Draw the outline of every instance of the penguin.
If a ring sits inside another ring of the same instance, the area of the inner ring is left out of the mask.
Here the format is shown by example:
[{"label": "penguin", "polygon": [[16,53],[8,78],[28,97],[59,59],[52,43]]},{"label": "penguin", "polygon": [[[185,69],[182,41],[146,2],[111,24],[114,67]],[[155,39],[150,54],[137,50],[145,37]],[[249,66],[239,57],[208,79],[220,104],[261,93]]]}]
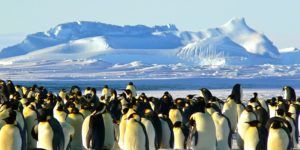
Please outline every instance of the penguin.
[{"label": "penguin", "polygon": [[85,118],[91,114],[93,112],[89,111],[91,110],[91,107],[89,103],[84,103],[86,104],[82,104],[80,110],[79,111],[84,117]]},{"label": "penguin", "polygon": [[7,85],[8,94],[9,92],[10,97],[16,92],[15,87],[12,81],[11,80],[7,80],[6,87]]},{"label": "penguin", "polygon": [[222,111],[222,115],[223,113],[229,120],[231,124],[231,128],[232,132],[235,132],[236,129],[239,116],[239,115],[237,111],[237,106],[238,108],[236,101],[235,103],[234,97],[233,95],[229,95],[225,103],[224,104]]},{"label": "penguin", "polygon": [[169,117],[172,123],[173,124],[178,121],[182,122],[182,114],[180,110],[175,106],[177,105],[173,105],[170,110],[169,113],[168,117]]},{"label": "penguin", "polygon": [[275,117],[276,115],[277,103],[275,98],[271,98],[273,99],[270,99],[266,102],[268,102],[269,115],[269,118]]},{"label": "penguin", "polygon": [[58,98],[59,96],[60,98],[63,102],[65,105],[67,102],[68,96],[66,90],[65,89],[61,89],[58,94]]},{"label": "penguin", "polygon": [[[215,150],[217,147],[216,130],[215,125],[212,118],[211,117],[207,112],[206,114],[204,109],[203,111],[195,113],[190,117],[190,120],[195,123],[194,124],[198,138],[193,137],[191,141],[190,147],[186,147],[189,149],[196,149]],[[190,132],[190,134],[193,134],[193,132]]]},{"label": "penguin", "polygon": [[165,115],[161,114],[158,115],[159,117],[162,131],[161,136],[162,134],[162,138],[160,142],[159,147],[161,149],[169,149],[173,147],[174,135],[172,129],[172,123],[170,119]]},{"label": "penguin", "polygon": [[82,124],[84,120],[84,118],[82,114],[80,114],[79,110],[75,107],[73,106],[71,109],[70,113],[67,115],[66,122],[70,124],[74,128],[75,132],[73,140],[72,138],[71,146],[73,150],[78,149],[83,149],[82,138]]},{"label": "penguin", "polygon": [[137,93],[135,85],[134,86],[133,82],[129,82],[127,86],[126,85],[126,90],[130,90],[132,92],[132,96],[135,97],[137,96]]},{"label": "penguin", "polygon": [[186,149],[186,144],[189,133],[188,129],[182,122],[178,121],[176,122],[175,122],[173,126],[174,140],[173,148],[176,149]]},{"label": "penguin", "polygon": [[64,149],[65,142],[64,138],[64,134],[62,128],[60,124],[55,118],[51,117],[51,114],[53,111],[49,109],[42,109],[39,116],[38,121],[39,119],[39,123],[33,127],[31,133],[32,137],[36,139],[37,141],[37,148],[42,149],[46,149],[59,150]]},{"label": "penguin", "polygon": [[124,149],[129,150],[149,150],[149,143],[147,134],[146,130],[144,126],[140,121],[141,121],[141,119],[139,115],[135,113],[133,113],[126,119],[128,120],[127,122],[124,140]]},{"label": "penguin", "polygon": [[204,98],[205,102],[208,103],[208,101],[212,99],[212,97],[213,97],[211,93],[208,89],[204,88],[201,88],[200,90],[200,94],[199,95]]},{"label": "penguin", "polygon": [[83,144],[86,149],[112,149],[114,144],[114,130],[113,121],[110,115],[106,110],[107,109],[104,103],[100,103],[100,104],[96,110],[84,120],[82,127],[82,140]]},{"label": "penguin", "polygon": [[124,148],[125,133],[127,129],[126,125],[127,127],[127,119],[131,114],[136,113],[135,110],[134,110],[131,108],[128,108],[124,109],[123,113],[124,111],[124,113],[121,118],[119,126],[119,136],[118,145],[121,149],[125,149]]},{"label": "penguin", "polygon": [[290,136],[289,131],[282,121],[276,120],[272,122],[270,126],[269,131],[267,143],[267,150],[291,150],[292,148],[292,141]]},{"label": "penguin", "polygon": [[22,89],[20,85],[15,85],[15,92],[16,90],[17,94],[18,92],[21,97],[22,98],[23,98],[23,94],[24,96]]},{"label": "penguin", "polygon": [[23,114],[26,124],[26,129],[28,137],[27,140],[27,148],[30,149],[36,148],[37,142],[31,135],[31,130],[37,123],[38,125],[38,113],[35,107],[31,104],[29,103],[31,102],[27,102],[23,110]]},{"label": "penguin", "polygon": [[[152,110],[149,108],[148,107],[145,111],[143,118],[147,119],[147,120],[151,121],[152,125],[153,125],[155,132],[154,130],[155,136],[154,140],[155,147],[157,150],[160,146],[160,144],[162,140],[162,128],[160,119],[157,114],[157,113]],[[149,145],[151,139],[149,137]],[[148,130],[147,133],[149,133]],[[153,134],[152,132],[151,134]],[[146,128],[146,125],[145,126]]]},{"label": "penguin", "polygon": [[256,120],[257,120],[257,118],[256,114],[255,114],[252,106],[250,105],[248,105],[244,111],[242,113],[238,121],[237,128],[237,143],[240,149],[244,149],[244,139],[246,138],[245,134],[248,128],[249,128],[249,124],[246,122],[250,122]]},{"label": "penguin", "polygon": [[148,138],[147,137],[148,141],[149,150],[154,150],[158,149],[156,147],[156,134],[154,126],[151,121],[152,120],[150,120],[147,118],[142,117],[141,119],[141,123],[144,125]]},{"label": "penguin", "polygon": [[107,100],[107,98],[111,97],[111,92],[108,86],[109,85],[104,85],[104,87],[102,89],[102,94],[100,95],[104,96]]},{"label": "penguin", "polygon": [[21,130],[16,121],[16,112],[14,111],[10,111],[9,113],[9,117],[4,119],[5,123],[5,125],[1,128],[0,133],[0,149],[7,150],[20,150],[20,149],[24,150],[27,149],[23,146],[27,144],[26,143],[22,143],[22,139]]},{"label": "penguin", "polygon": [[249,126],[245,132],[245,137],[247,138],[244,138],[244,146],[243,146],[245,150],[266,150],[267,148],[267,129],[257,120],[252,120],[254,121],[246,122]]},{"label": "penguin", "polygon": [[232,138],[231,125],[229,119],[225,116],[219,112],[215,111],[213,112],[212,112],[211,116],[214,122],[216,130],[217,148],[219,150],[224,149],[222,150],[227,150],[231,149],[232,145]]},{"label": "penguin", "polygon": [[0,81],[0,94],[1,96],[0,103],[2,103],[9,100],[9,94],[5,81],[1,80]]},{"label": "penguin", "polygon": [[288,86],[284,86],[286,87],[283,87],[283,91],[284,95],[283,93],[283,99],[285,99],[285,100],[293,102],[296,101],[296,96],[295,91],[292,87]]}]

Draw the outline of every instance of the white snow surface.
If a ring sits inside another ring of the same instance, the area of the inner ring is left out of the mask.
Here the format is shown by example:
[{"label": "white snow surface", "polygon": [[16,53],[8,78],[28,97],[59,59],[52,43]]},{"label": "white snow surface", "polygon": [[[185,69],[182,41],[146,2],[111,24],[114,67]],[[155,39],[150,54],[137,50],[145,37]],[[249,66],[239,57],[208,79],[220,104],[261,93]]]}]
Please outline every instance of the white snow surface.
[{"label": "white snow surface", "polygon": [[81,79],[109,79],[113,80],[126,79],[172,79],[212,77],[213,78],[228,78],[237,79],[271,77],[291,77],[295,78],[299,77],[300,67],[300,51],[294,48],[283,49],[279,50],[264,34],[256,31],[248,26],[244,18],[234,18],[219,27],[202,30],[198,32],[183,31],[179,31],[175,25],[171,25],[148,27],[143,25],[129,26],[121,26],[106,24],[98,22],[87,22],[83,21],[61,24],[45,32],[40,32],[33,34],[27,36],[21,43],[5,48],[0,51],[0,78],[4,79],[25,80],[36,80]]}]

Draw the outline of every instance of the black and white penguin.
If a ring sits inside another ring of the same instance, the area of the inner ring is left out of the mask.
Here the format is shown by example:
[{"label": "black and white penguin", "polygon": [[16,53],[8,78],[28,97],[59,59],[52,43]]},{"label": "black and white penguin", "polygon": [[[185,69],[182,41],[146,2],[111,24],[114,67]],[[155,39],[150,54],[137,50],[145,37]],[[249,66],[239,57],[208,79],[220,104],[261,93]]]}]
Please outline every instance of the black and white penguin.
[{"label": "black and white penguin", "polygon": [[134,109],[130,108],[125,108],[127,109],[124,109],[123,113],[124,113],[121,118],[119,126],[119,133],[118,146],[122,149],[124,149],[125,131],[126,133],[127,126],[126,128],[127,124],[128,119],[127,119],[131,114],[136,113]]},{"label": "black and white penguin", "polygon": [[111,97],[111,91],[108,86],[109,85],[104,85],[104,87],[102,89],[101,95],[105,97],[106,99],[110,97]]},{"label": "black and white penguin", "polygon": [[269,128],[268,131],[269,131],[268,135],[267,146],[267,150],[291,150],[292,148],[292,140],[290,136],[290,130],[286,127],[282,121],[276,120],[271,123]]},{"label": "black and white penguin", "polygon": [[178,121],[176,122],[175,122],[173,126],[174,140],[173,148],[176,149],[186,149],[186,143],[188,138],[189,132],[188,128],[182,123],[183,122]]},{"label": "black and white penguin", "polygon": [[232,143],[232,138],[231,125],[229,120],[226,116],[221,113],[217,105],[213,103],[209,103],[206,105],[206,109],[207,111],[211,116],[214,122],[216,129],[217,147],[217,149],[222,149],[226,150],[231,149]]},{"label": "black and white penguin", "polygon": [[169,120],[168,116],[161,114],[157,115],[159,116],[162,132],[161,134],[162,136],[159,148],[162,149],[171,149],[173,147],[174,135],[172,129],[172,123],[170,119]]},{"label": "black and white penguin", "polygon": [[53,111],[49,109],[42,109],[40,112],[39,119],[39,123],[33,127],[31,134],[33,138],[35,138],[37,141],[37,148],[41,149],[45,149],[60,150],[64,149],[65,142],[64,139],[64,135],[63,130],[60,124],[55,118],[51,117],[51,115]]},{"label": "black and white penguin", "polygon": [[[148,142],[149,150],[156,150],[158,148],[156,144],[156,134],[158,133],[156,133],[154,125],[152,121],[151,122],[151,118],[147,118],[143,117],[141,118],[141,122],[144,126],[148,137]],[[151,110],[147,110],[145,111],[149,111]]]},{"label": "black and white penguin", "polygon": [[205,102],[208,103],[208,101],[212,99],[213,95],[212,94],[209,90],[205,88],[201,88],[200,90],[200,94],[199,95],[204,98]]},{"label": "black and white penguin", "polygon": [[252,106],[250,105],[248,105],[245,110],[244,110],[239,118],[237,126],[237,143],[240,149],[244,149],[244,139],[246,138],[245,134],[247,130],[250,126],[247,122],[251,122],[252,121],[257,120],[257,117],[254,111]]},{"label": "black and white penguin", "polygon": [[244,144],[243,148],[246,150],[266,150],[267,148],[267,140],[268,132],[266,128],[257,120],[252,120],[254,121],[247,122],[245,122],[249,124],[249,126],[245,132]]},{"label": "black and white penguin", "polygon": [[104,103],[100,103],[100,104],[92,114],[85,118],[85,119],[82,125],[82,140],[84,148],[89,149],[112,149],[114,144],[114,139],[115,139],[114,135],[114,131],[113,120],[110,115],[107,111],[106,109],[106,105]]},{"label": "black and white penguin", "polygon": [[140,121],[141,121],[141,119],[139,115],[135,113],[133,113],[126,119],[128,120],[127,122],[124,140],[124,149],[129,150],[149,150],[149,143],[147,134],[146,130],[144,126]]},{"label": "black and white penguin", "polygon": [[134,86],[133,82],[129,82],[127,86],[126,85],[126,90],[130,90],[132,92],[132,96],[135,97],[137,96],[137,91],[135,85]]},{"label": "black and white penguin", "polygon": [[235,132],[236,129],[239,116],[239,114],[237,108],[238,107],[236,101],[235,103],[234,97],[233,95],[229,95],[225,103],[224,104],[222,111],[222,115],[223,113],[229,120],[231,124],[231,128],[232,132]]},{"label": "black and white penguin", "polygon": [[288,86],[284,86],[286,87],[283,87],[283,98],[284,100],[293,102],[296,101],[296,95],[295,91],[292,87]]},{"label": "black and white penguin", "polygon": [[31,149],[36,148],[37,141],[31,136],[31,130],[37,123],[38,125],[38,113],[34,105],[29,102],[27,102],[23,109],[23,114],[26,124],[26,129],[28,137],[27,140],[27,149]]},{"label": "black and white penguin", "polygon": [[191,126],[193,129],[194,127],[195,132],[191,132],[193,130],[190,130],[190,136],[189,143],[187,148],[190,149],[197,149],[214,150],[217,148],[217,144],[216,131],[215,125],[212,118],[211,117],[208,113],[205,113],[205,109],[203,109],[203,111],[195,113],[190,117],[191,122],[193,122]]},{"label": "black and white penguin", "polygon": [[5,81],[1,80],[0,81],[0,103],[2,103],[9,100],[9,94]]},{"label": "black and white penguin", "polygon": [[73,139],[75,132],[74,128],[73,127],[73,126],[66,122],[67,114],[66,110],[65,110],[63,105],[59,105],[56,109],[55,107],[56,110],[54,110],[55,113],[54,118],[56,118],[59,122],[63,130],[65,142],[64,149],[66,149],[66,150],[71,148],[72,150],[71,144],[71,140]]},{"label": "black and white penguin", "polygon": [[0,149],[7,150],[25,150],[26,148],[26,143],[22,143],[22,139],[21,130],[16,121],[16,112],[14,111],[10,111],[9,114],[8,118],[4,118],[5,124],[1,129],[0,132]]},{"label": "black and white penguin", "polygon": [[7,85],[8,94],[9,92],[10,97],[15,94],[16,90],[14,85],[12,81],[11,80],[7,80],[6,87]]},{"label": "black and white penguin", "polygon": [[181,110],[178,109],[176,105],[173,105],[169,111],[169,115],[168,116],[172,123],[173,124],[178,121],[181,122],[182,122],[182,114]]},{"label": "black and white penguin", "polygon": [[70,124],[74,128],[75,132],[74,137],[72,140],[71,145],[72,149],[83,149],[82,138],[82,124],[84,120],[84,118],[83,116],[76,107],[73,106],[70,111],[66,119],[66,122]]}]

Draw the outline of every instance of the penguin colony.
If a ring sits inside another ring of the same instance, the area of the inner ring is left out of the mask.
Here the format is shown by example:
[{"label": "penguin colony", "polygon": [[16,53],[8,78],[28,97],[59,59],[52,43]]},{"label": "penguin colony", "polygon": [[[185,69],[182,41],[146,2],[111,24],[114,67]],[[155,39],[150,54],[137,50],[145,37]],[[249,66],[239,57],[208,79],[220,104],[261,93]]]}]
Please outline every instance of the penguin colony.
[{"label": "penguin colony", "polygon": [[45,87],[35,85],[28,87],[13,84],[13,82],[0,80],[0,150],[18,150],[35,149],[58,150],[77,150],[87,149],[100,150],[104,149],[139,150],[174,149],[215,150],[227,150],[232,149],[232,139],[236,139],[238,148],[242,150],[289,150],[294,148],[298,142],[300,99],[296,99],[296,94],[292,87],[287,86],[283,87],[283,96],[275,97],[265,100],[259,98],[256,92],[250,100],[244,101],[241,84],[234,85],[231,93],[225,101],[216,98],[207,88],[200,89],[200,96],[188,95],[184,98],[174,98],[166,91],[161,98],[149,97],[144,93],[137,95],[137,89],[131,81],[121,94],[105,85],[102,90],[101,97],[97,96],[95,88],[89,87],[83,90],[73,85],[69,91],[62,89],[56,94],[49,92]]}]

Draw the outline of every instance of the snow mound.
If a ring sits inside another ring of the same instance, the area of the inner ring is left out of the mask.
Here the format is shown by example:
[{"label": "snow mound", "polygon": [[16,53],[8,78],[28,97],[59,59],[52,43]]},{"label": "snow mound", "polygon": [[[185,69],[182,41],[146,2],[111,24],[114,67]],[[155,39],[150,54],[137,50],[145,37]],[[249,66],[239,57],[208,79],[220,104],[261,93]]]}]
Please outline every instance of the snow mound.
[{"label": "snow mound", "polygon": [[282,53],[296,52],[300,50],[300,49],[293,47],[289,47],[287,48],[279,49],[279,52]]},{"label": "snow mound", "polygon": [[181,49],[179,51],[177,54],[180,58],[192,61],[193,62],[198,62],[198,64],[205,65],[222,65],[235,63],[240,61],[245,58],[249,57],[247,52],[244,48],[237,44],[227,37],[219,36],[216,37],[212,36],[189,44]]},{"label": "snow mound", "polygon": [[256,32],[255,30],[249,27],[246,23],[244,18],[234,18],[229,21],[220,27],[219,30],[221,32],[227,36],[235,42],[242,46],[249,52],[253,54],[256,54],[264,56],[268,56],[272,58],[276,58],[279,56],[279,52],[277,47],[273,45],[273,44],[264,34]]}]

